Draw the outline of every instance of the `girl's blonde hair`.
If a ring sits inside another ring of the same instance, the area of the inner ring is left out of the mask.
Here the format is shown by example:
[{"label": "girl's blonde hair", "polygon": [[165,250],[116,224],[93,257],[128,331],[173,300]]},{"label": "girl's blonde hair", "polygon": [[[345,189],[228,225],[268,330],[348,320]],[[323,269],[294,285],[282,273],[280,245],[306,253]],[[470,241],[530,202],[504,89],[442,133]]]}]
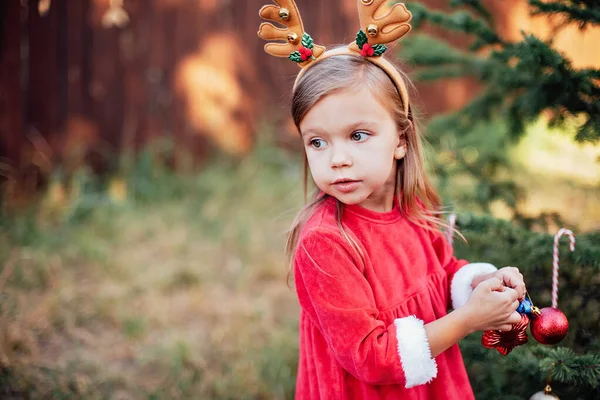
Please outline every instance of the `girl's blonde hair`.
[{"label": "girl's blonde hair", "polygon": [[[397,162],[396,186],[395,193],[398,198],[401,211],[411,222],[431,230],[447,226],[445,222],[439,218],[441,205],[439,196],[426,177],[423,154],[423,139],[412,114],[412,109],[409,104],[407,115],[401,98],[393,82],[383,70],[359,55],[340,55],[322,60],[310,68],[299,81],[293,94],[292,105],[292,114],[294,122],[299,132],[301,122],[312,107],[325,96],[339,91],[352,89],[365,85],[388,111],[394,116],[399,132],[403,133],[407,148],[406,156]],[[319,195],[318,189],[311,200],[302,208],[295,218],[288,236],[286,247],[291,271],[301,229],[321,203],[327,199],[329,195]],[[347,233],[342,224],[343,203],[337,201],[337,225],[344,236],[362,258],[362,253],[356,241]],[[304,177],[304,192],[306,196],[308,177],[308,165],[305,154]],[[407,77],[403,74],[406,83],[410,83]]]}]

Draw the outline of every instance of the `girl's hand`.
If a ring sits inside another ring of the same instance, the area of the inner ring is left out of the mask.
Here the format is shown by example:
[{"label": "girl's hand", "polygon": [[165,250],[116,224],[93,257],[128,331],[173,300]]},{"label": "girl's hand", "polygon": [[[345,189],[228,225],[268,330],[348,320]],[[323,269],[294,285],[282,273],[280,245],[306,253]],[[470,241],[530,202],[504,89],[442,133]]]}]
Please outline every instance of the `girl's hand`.
[{"label": "girl's hand", "polygon": [[462,307],[465,314],[465,320],[469,327],[470,331],[498,330],[507,331],[511,329],[513,324],[520,322],[521,318],[520,314],[516,310],[519,305],[518,299],[519,295],[518,291],[509,287],[505,286],[503,280],[498,277],[491,277],[477,285],[466,304]]},{"label": "girl's hand", "polygon": [[471,284],[472,288],[476,288],[479,283],[488,279],[492,277],[496,277],[500,279],[504,285],[517,291],[518,299],[521,300],[524,298],[526,291],[526,287],[523,278],[523,276],[516,267],[504,267],[493,273],[479,276],[476,276],[473,280]]},{"label": "girl's hand", "polygon": [[526,287],[523,279],[523,275],[520,273],[518,268],[514,267],[504,267],[493,273],[493,276],[497,277],[502,280],[502,284],[517,291],[518,295],[518,299],[521,300],[524,298],[526,291]]}]

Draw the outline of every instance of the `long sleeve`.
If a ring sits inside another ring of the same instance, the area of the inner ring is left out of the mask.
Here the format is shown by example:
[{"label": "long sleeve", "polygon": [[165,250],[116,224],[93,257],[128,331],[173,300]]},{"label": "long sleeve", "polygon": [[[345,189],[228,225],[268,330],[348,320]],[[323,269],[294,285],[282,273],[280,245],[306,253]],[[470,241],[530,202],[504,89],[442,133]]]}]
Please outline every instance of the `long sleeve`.
[{"label": "long sleeve", "polygon": [[447,306],[455,309],[460,307],[466,303],[472,292],[471,283],[474,277],[478,275],[490,273],[498,270],[494,265],[487,263],[469,263],[468,261],[458,259],[454,256],[452,247],[440,232],[432,232],[432,243],[441,264],[447,274],[449,285],[449,298],[452,302]]},{"label": "long sleeve", "polygon": [[361,381],[370,384],[400,384],[408,388],[430,382],[437,374],[437,365],[430,352],[429,344],[422,321],[411,315],[397,319],[387,327],[378,317],[378,312],[371,287],[363,274],[361,255],[343,237],[339,232],[327,229],[314,229],[306,233],[301,239],[295,257],[295,281],[300,305],[319,329],[334,356],[345,370]]}]

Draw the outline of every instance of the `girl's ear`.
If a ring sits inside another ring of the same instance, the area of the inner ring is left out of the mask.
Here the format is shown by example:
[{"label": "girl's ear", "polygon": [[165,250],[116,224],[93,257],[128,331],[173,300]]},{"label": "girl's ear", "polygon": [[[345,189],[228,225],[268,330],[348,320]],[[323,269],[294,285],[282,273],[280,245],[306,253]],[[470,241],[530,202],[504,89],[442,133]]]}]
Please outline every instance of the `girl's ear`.
[{"label": "girl's ear", "polygon": [[404,158],[407,152],[407,148],[406,137],[405,135],[400,135],[399,138],[398,144],[394,152],[394,158],[398,160]]}]

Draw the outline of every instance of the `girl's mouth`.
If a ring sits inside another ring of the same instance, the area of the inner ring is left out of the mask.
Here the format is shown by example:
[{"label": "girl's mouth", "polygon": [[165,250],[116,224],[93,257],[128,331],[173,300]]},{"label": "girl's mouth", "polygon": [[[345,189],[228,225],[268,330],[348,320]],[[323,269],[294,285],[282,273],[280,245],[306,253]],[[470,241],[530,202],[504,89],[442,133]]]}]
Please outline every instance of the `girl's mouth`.
[{"label": "girl's mouth", "polygon": [[338,191],[344,193],[348,193],[354,191],[359,185],[360,181],[347,179],[338,179],[331,185]]}]

